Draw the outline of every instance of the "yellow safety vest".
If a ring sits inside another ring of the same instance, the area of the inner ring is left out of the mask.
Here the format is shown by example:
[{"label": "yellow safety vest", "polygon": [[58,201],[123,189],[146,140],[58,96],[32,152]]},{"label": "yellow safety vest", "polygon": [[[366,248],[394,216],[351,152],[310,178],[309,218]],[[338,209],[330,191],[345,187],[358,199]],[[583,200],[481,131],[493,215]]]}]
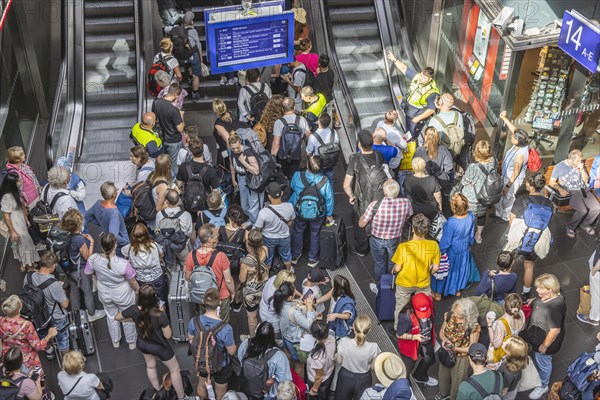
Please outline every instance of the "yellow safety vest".
[{"label": "yellow safety vest", "polygon": [[307,114],[312,113],[315,117],[319,117],[323,111],[327,103],[326,99],[324,95],[320,93],[316,93],[317,99],[308,105],[307,110]]},{"label": "yellow safety vest", "polygon": [[158,135],[152,131],[142,128],[140,123],[138,123],[133,126],[131,134],[133,141],[146,148],[148,143],[153,141],[157,143],[156,144],[157,149],[160,149],[162,146],[162,141]]},{"label": "yellow safety vest", "polygon": [[435,81],[432,79],[427,85],[423,86],[419,84],[419,80],[421,76],[421,73],[418,73],[412,80],[409,89],[409,93],[407,97],[407,103],[418,109],[423,108],[427,106],[427,98],[433,93],[441,94]]}]

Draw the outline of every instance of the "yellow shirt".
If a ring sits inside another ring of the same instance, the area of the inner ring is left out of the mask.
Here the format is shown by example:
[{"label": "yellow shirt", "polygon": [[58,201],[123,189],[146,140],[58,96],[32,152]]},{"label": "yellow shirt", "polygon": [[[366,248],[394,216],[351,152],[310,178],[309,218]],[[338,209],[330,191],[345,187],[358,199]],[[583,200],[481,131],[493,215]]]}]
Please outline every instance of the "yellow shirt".
[{"label": "yellow shirt", "polygon": [[439,264],[440,260],[440,249],[438,243],[432,240],[412,240],[400,244],[392,258],[392,262],[400,266],[401,270],[396,277],[396,286],[424,288],[430,285],[430,267],[434,264]]}]

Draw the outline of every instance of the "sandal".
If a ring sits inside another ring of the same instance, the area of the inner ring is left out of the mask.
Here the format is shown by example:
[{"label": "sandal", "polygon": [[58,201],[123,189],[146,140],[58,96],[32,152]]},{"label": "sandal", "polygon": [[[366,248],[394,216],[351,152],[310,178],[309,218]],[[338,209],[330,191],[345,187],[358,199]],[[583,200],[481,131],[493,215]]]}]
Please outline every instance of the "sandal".
[{"label": "sandal", "polygon": [[589,235],[594,236],[596,235],[596,233],[594,229],[590,226],[586,227],[582,227],[581,229]]},{"label": "sandal", "polygon": [[27,267],[24,265],[20,265],[20,272],[24,273],[27,272]]},{"label": "sandal", "polygon": [[567,228],[566,231],[566,235],[570,238],[575,238],[575,231],[573,229]]},{"label": "sandal", "polygon": [[435,301],[440,302],[442,299],[442,295],[438,293],[433,293],[433,295],[432,296]]}]

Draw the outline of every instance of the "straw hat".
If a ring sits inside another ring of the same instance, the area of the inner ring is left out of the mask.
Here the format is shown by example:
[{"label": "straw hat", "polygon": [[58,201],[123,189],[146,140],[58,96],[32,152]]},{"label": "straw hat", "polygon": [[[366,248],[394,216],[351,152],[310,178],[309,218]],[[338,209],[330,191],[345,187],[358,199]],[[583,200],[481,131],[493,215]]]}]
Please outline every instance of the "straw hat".
[{"label": "straw hat", "polygon": [[307,13],[305,9],[301,8],[293,8],[294,16],[295,21],[300,22],[298,23],[306,24],[307,20],[306,19]]},{"label": "straw hat", "polygon": [[399,356],[390,352],[381,352],[376,358],[374,364],[374,371],[380,383],[387,387],[391,385],[395,380],[406,377],[406,370],[403,362]]}]

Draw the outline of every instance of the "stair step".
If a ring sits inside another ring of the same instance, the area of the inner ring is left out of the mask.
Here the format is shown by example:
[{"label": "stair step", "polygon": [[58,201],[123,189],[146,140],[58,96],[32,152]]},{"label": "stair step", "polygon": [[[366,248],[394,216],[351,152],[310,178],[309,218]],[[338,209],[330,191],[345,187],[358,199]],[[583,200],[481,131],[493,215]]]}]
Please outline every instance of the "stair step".
[{"label": "stair step", "polygon": [[381,71],[374,71],[365,72],[361,71],[356,72],[352,71],[345,72],[345,76],[347,84],[350,89],[360,89],[370,87],[377,87],[381,85],[388,85],[388,81],[386,75]]},{"label": "stair step", "polygon": [[108,73],[104,73],[98,70],[86,70],[86,85],[96,85],[103,84],[101,85],[128,84],[136,84],[137,77],[134,69],[132,73],[126,73],[125,71],[119,70],[109,69]]},{"label": "stair step", "polygon": [[382,57],[372,54],[359,53],[361,54],[350,54],[340,55],[339,58],[340,67],[341,67],[343,71],[360,71],[383,70],[385,69],[385,63]]},{"label": "stair step", "polygon": [[377,20],[377,17],[374,5],[366,5],[368,6],[345,7],[329,7],[330,15],[330,19],[333,24],[339,21],[368,21]]},{"label": "stair step", "polygon": [[108,116],[115,117],[128,118],[137,119],[137,102],[131,101],[126,101],[126,102],[102,104],[103,103],[96,103],[90,102],[86,103],[86,119],[91,118],[104,118]]},{"label": "stair step", "polygon": [[359,37],[361,38],[347,39],[339,39],[335,40],[335,46],[338,56],[350,54],[382,54],[382,47],[381,40],[377,37]]},{"label": "stair step", "polygon": [[105,0],[91,1],[87,0],[85,3],[85,17],[113,17],[130,16],[134,15],[134,2],[131,0]]},{"label": "stair step", "polygon": [[120,49],[124,48],[126,43],[126,47],[132,51],[135,51],[135,34],[132,32],[123,33],[122,31],[117,33],[105,34],[86,34],[85,41],[85,46],[86,50],[103,50],[105,51],[114,49],[116,47]]},{"label": "stair step", "polygon": [[333,24],[332,29],[334,38],[351,38],[353,39],[362,37],[377,36],[379,35],[379,29],[377,21],[370,21],[360,22],[355,21],[351,22],[341,22]]},{"label": "stair step", "polygon": [[85,31],[86,35],[96,33],[100,34],[121,33],[127,33],[134,32],[135,26],[134,16],[110,16],[106,17],[97,17],[85,18]]}]

